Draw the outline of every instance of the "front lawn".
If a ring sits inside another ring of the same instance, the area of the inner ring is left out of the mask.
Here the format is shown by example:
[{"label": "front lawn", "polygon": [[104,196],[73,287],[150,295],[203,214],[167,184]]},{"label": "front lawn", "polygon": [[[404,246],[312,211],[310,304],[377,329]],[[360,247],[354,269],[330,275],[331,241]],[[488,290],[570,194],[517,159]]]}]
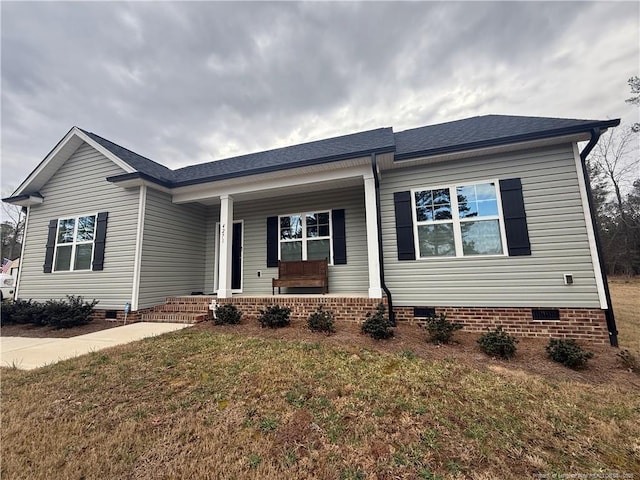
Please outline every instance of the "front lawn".
[{"label": "front lawn", "polygon": [[357,352],[308,343],[252,338],[190,329],[65,362],[34,371],[2,370],[2,478],[110,478],[336,478],[525,478],[537,473],[570,472],[574,473],[613,472],[640,474],[640,399],[638,385],[590,384],[536,376],[504,367],[483,371],[454,360],[425,361],[407,352],[393,355],[362,349]]},{"label": "front lawn", "polygon": [[[155,479],[159,478],[266,479],[391,479],[470,478],[481,479],[570,478],[568,474],[582,474],[586,478],[640,478],[640,377],[615,365],[615,348],[599,347],[588,371],[574,372],[545,359],[543,344],[523,340],[513,361],[494,360],[482,354],[472,340],[461,334],[460,345],[407,348],[405,331],[383,344],[365,337],[355,344],[356,334],[340,338],[341,324],[333,338],[304,332],[297,341],[272,338],[280,332],[268,330],[262,338],[239,327],[201,326],[96,353],[31,371],[2,368],[2,479]],[[637,308],[618,313],[622,341],[632,343],[637,317]]]}]

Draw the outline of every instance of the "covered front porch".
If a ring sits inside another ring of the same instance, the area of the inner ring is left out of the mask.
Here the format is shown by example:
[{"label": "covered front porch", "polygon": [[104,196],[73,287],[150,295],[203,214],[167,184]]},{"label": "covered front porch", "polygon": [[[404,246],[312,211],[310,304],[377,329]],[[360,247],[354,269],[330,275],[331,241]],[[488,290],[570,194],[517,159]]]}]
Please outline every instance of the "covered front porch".
[{"label": "covered front porch", "polygon": [[[178,188],[173,193],[171,202],[177,205],[199,204],[207,207],[205,277],[202,293],[214,294],[218,302],[232,297],[242,304],[249,298],[261,298],[260,305],[271,299],[271,280],[278,277],[277,260],[309,260],[327,257],[329,265],[329,294],[319,297],[345,299],[362,298],[374,300],[376,305],[382,298],[375,182],[370,157],[335,163],[331,169],[324,167],[307,168],[292,172],[254,176],[250,182],[245,178]],[[303,299],[313,299],[321,290],[285,289],[273,300],[294,299],[307,304]]]}]

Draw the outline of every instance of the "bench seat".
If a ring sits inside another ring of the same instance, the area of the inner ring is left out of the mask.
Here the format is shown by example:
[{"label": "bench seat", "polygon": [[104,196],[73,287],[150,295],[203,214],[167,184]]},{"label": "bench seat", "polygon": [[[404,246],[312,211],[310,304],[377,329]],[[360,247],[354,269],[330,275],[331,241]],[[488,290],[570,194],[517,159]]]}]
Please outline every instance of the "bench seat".
[{"label": "bench seat", "polygon": [[272,294],[275,294],[275,287],[278,287],[278,293],[281,293],[281,287],[318,287],[322,288],[322,294],[328,293],[328,262],[326,258],[321,260],[293,261],[278,261],[278,278],[272,278]]}]

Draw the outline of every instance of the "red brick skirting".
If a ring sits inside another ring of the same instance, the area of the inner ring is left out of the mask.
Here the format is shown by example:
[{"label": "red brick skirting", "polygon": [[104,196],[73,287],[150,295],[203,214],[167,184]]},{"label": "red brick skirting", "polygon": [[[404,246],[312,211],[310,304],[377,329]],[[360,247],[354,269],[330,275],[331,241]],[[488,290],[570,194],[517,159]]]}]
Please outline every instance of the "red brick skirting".
[{"label": "red brick skirting", "polygon": [[[609,338],[604,311],[599,309],[579,308],[558,308],[560,320],[532,320],[532,308],[521,307],[513,308],[491,307],[435,307],[436,314],[444,313],[450,321],[464,323],[464,331],[475,332],[484,332],[488,329],[501,326],[511,334],[522,337],[555,338],[574,338],[602,344],[609,344]],[[291,320],[305,320],[319,306],[332,312],[337,323],[342,322],[363,322],[368,311],[374,313],[380,300],[361,297],[290,297],[236,297],[217,300],[218,304],[232,303],[241,311],[244,317],[250,320],[256,320],[260,309],[277,304],[291,309]],[[394,307],[396,321],[424,324],[425,318],[414,317],[414,307]]]},{"label": "red brick skirting", "polygon": [[243,316],[251,320],[257,320],[260,310],[273,305],[291,308],[291,320],[306,320],[311,313],[315,312],[318,306],[322,306],[323,309],[332,312],[337,322],[360,322],[364,321],[366,314],[375,311],[380,300],[363,297],[330,297],[326,296],[308,297],[287,297],[236,297],[216,300],[218,304],[232,303],[242,312]]},{"label": "red brick skirting", "polygon": [[[93,320],[111,320],[120,322],[124,322],[125,318],[124,310],[98,309],[94,309],[91,316]],[[133,312],[129,312],[126,318],[127,323],[133,323],[141,321],[143,314],[151,311],[153,309],[144,309]],[[116,319],[111,318],[107,319],[106,317],[107,311],[111,312],[116,311]]]},{"label": "red brick skirting", "polygon": [[[489,329],[501,326],[510,333],[520,337],[569,338],[586,340],[594,343],[609,344],[609,338],[605,315],[603,310],[599,309],[577,308],[558,308],[560,320],[532,320],[532,308],[469,307],[435,307],[436,315],[444,313],[449,320],[465,324],[463,331],[476,332],[484,332]],[[414,317],[413,307],[394,307],[396,321],[424,323],[424,319]]]},{"label": "red brick skirting", "polygon": [[[450,321],[464,323],[464,331],[473,332],[484,332],[488,329],[501,326],[508,332],[519,337],[558,338],[573,338],[603,344],[609,344],[609,338],[604,311],[599,309],[579,308],[557,308],[560,320],[532,320],[532,308],[520,307],[435,307],[436,315],[444,313]],[[291,319],[295,321],[304,321],[320,306],[333,313],[336,323],[345,322],[363,322],[367,313],[375,311],[380,300],[360,297],[294,296],[280,297],[236,297],[216,300],[218,304],[234,304],[242,313],[245,320],[256,321],[260,310],[275,304],[291,308]],[[396,321],[424,324],[426,318],[414,317],[414,307],[396,306],[394,309]],[[174,305],[176,301],[191,303],[196,302],[204,312],[208,312],[208,304],[214,297],[179,297],[175,299],[170,298],[169,306],[173,305],[179,310],[183,307]],[[157,307],[128,313],[127,323],[141,321],[145,313],[157,314]],[[93,310],[93,319],[104,319],[108,310]],[[116,321],[124,321],[124,310],[116,311]],[[152,317],[147,315],[146,321]]]}]

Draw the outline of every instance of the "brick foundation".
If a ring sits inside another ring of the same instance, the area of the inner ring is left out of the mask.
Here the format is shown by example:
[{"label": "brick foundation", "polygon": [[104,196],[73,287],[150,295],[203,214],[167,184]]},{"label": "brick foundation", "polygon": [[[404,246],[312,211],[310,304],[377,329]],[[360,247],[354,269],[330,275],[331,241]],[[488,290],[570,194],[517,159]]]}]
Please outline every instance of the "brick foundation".
[{"label": "brick foundation", "polygon": [[[115,310],[109,309],[94,309],[91,315],[92,320],[105,320],[117,322],[124,322],[125,318],[124,310],[116,310],[116,318],[107,319],[106,316],[107,311],[111,312]],[[133,312],[129,312],[126,318],[127,323],[133,323],[138,322],[142,320],[142,315],[152,310],[153,309],[144,309]]]},{"label": "brick foundation", "polygon": [[[450,321],[464,323],[464,331],[475,332],[484,332],[488,329],[501,326],[510,333],[520,337],[555,338],[570,338],[579,339],[601,344],[609,344],[609,336],[604,311],[599,309],[577,308],[558,308],[560,315],[560,320],[532,320],[532,308],[468,307],[435,307],[436,314],[444,313]],[[414,317],[413,307],[394,307],[396,321],[406,321],[418,323],[424,323],[424,319]]]},{"label": "brick foundation", "polygon": [[291,309],[291,321],[299,320],[306,321],[310,314],[316,311],[318,306],[322,306],[324,310],[331,311],[336,322],[363,322],[367,313],[375,311],[380,300],[363,297],[330,297],[326,296],[300,297],[287,297],[236,297],[216,300],[218,304],[234,304],[242,313],[245,318],[256,321],[260,314],[259,310],[276,304]]},{"label": "brick foundation", "polygon": [[[609,338],[604,311],[599,309],[579,308],[558,308],[561,320],[532,320],[532,308],[472,307],[435,307],[436,314],[445,313],[449,320],[465,324],[463,331],[483,333],[488,329],[500,326],[515,336],[545,338],[572,338],[600,344],[609,344]],[[291,319],[305,321],[312,312],[319,306],[332,312],[337,323],[342,322],[362,322],[368,312],[374,312],[380,300],[361,297],[288,297],[236,297],[217,300],[218,304],[234,304],[242,313],[244,317],[250,320],[257,320],[260,309],[277,304],[291,309]],[[414,317],[414,307],[402,307],[394,307],[396,321],[423,325],[426,319]]]}]

